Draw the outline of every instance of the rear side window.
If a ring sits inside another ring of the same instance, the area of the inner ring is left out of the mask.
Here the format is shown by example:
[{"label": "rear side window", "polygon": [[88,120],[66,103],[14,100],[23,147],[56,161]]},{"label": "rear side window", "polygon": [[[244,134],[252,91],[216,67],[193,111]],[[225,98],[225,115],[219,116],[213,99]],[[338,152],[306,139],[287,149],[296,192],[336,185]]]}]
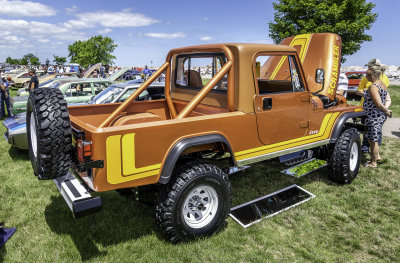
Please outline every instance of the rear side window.
[{"label": "rear side window", "polygon": [[304,91],[305,89],[300,76],[299,72],[299,68],[296,61],[294,56],[290,55],[261,55],[256,58],[255,65],[259,94],[279,93],[296,92]]},{"label": "rear side window", "polygon": [[[177,60],[175,74],[175,83],[176,87],[182,88],[199,90],[209,83],[209,81],[213,78],[226,62],[226,56],[222,53],[208,53],[206,54],[196,54],[178,55]],[[227,88],[227,73],[218,84],[214,87],[212,91],[217,92],[226,92]]]}]

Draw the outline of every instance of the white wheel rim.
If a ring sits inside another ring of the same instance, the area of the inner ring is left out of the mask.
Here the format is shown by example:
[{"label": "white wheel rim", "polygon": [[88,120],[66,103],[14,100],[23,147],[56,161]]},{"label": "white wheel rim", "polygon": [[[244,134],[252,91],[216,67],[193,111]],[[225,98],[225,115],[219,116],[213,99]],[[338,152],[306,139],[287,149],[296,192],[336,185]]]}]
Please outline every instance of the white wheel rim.
[{"label": "white wheel rim", "polygon": [[358,150],[358,146],[356,142],[353,142],[350,152],[350,170],[353,171],[354,171],[357,165],[358,161],[358,157],[359,153]]},{"label": "white wheel rim", "polygon": [[37,143],[36,126],[35,119],[33,113],[31,113],[30,120],[30,129],[31,145],[33,153],[36,158],[37,155]]},{"label": "white wheel rim", "polygon": [[182,210],[184,220],[186,224],[192,228],[198,229],[203,227],[207,225],[212,221],[216,214],[218,207],[218,196],[216,192],[213,188],[209,186],[201,185],[192,190],[192,192],[185,198],[184,203]]}]

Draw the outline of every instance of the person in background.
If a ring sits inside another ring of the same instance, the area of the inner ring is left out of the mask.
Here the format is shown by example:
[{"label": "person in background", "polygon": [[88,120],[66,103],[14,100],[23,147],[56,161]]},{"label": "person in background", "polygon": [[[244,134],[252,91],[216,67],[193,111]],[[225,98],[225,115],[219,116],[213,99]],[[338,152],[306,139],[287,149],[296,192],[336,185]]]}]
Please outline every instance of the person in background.
[{"label": "person in background", "polygon": [[1,78],[0,76],[0,104],[1,102],[0,109],[0,118],[6,117],[4,103],[7,109],[8,118],[13,117],[13,115],[11,109],[10,97],[8,88],[9,86],[9,84],[5,78]]},{"label": "person in background", "polygon": [[143,70],[144,78],[145,79],[147,80],[151,73],[150,70],[149,71],[147,64]]},{"label": "person in background", "polygon": [[29,83],[29,92],[32,92],[33,90],[38,88],[39,84],[38,78],[37,77],[35,73],[36,73],[35,69],[34,68],[30,68],[32,69],[29,69],[28,73],[31,77],[31,79]]},{"label": "person in background", "polygon": [[341,73],[339,77],[339,81],[337,91],[338,94],[342,95],[346,98],[347,98],[348,84],[348,79],[345,73]]},{"label": "person in background", "polygon": [[100,73],[98,77],[101,78],[105,78],[104,72],[104,68],[103,65],[100,65],[99,73]]},{"label": "person in background", "polygon": [[[366,78],[368,77],[364,77],[361,81],[357,90],[356,94],[362,97],[360,103],[361,106],[363,106],[364,100],[364,95],[372,83]],[[366,140],[366,136],[363,136],[363,139],[361,149],[363,153],[368,153],[369,151],[370,146],[367,139]],[[377,66],[382,66],[381,60],[377,59],[371,59],[366,66],[369,68],[369,67],[379,65]],[[385,85],[388,89],[390,83],[388,78],[386,74],[382,73],[379,78]],[[385,105],[385,107],[389,107],[391,103],[391,99],[389,93],[386,98]],[[380,135],[380,137],[377,144],[381,145],[382,141],[382,135]]]},{"label": "person in background", "polygon": [[371,151],[371,157],[369,162],[363,166],[376,168],[379,161],[380,160],[378,139],[382,134],[382,129],[383,125],[387,118],[392,116],[392,111],[385,107],[386,98],[388,93],[388,89],[386,85],[380,78],[384,71],[385,71],[385,67],[380,63],[376,63],[373,65],[369,66],[366,75],[368,81],[372,83],[369,87],[367,91],[364,92],[364,101],[363,106],[367,116],[366,120],[367,132],[365,135],[367,138],[370,145]]}]

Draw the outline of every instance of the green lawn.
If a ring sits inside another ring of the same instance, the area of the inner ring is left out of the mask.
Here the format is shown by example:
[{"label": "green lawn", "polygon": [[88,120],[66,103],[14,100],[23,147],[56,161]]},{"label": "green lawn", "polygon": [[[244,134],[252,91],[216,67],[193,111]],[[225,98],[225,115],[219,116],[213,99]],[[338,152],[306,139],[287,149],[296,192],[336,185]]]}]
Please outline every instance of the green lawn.
[{"label": "green lawn", "polygon": [[[4,140],[0,140],[0,220],[5,222],[6,227],[17,227],[17,231],[0,251],[0,262],[196,262],[397,262],[400,257],[400,153],[400,139],[385,138],[383,148],[384,163],[377,170],[362,168],[359,175],[352,184],[343,186],[330,182],[326,175],[327,170],[321,170],[298,179],[279,173],[286,167],[276,162],[267,162],[255,165],[242,174],[231,176],[234,206],[296,183],[316,195],[316,198],[271,218],[263,220],[245,230],[230,218],[225,229],[210,238],[199,240],[195,242],[173,245],[163,240],[153,219],[153,207],[121,197],[116,192],[98,193],[103,199],[104,207],[101,212],[79,219],[72,218],[69,209],[52,181],[38,181],[33,175],[27,153],[11,148]],[[0,133],[5,133],[1,124]]]}]

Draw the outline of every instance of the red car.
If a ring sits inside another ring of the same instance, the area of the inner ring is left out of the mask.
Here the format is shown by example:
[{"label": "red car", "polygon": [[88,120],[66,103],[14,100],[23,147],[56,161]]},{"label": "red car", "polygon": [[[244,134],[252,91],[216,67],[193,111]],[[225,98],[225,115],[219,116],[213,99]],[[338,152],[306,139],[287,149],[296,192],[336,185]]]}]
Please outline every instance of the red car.
[{"label": "red car", "polygon": [[366,75],[366,71],[350,71],[345,73],[348,79],[348,90],[347,94],[350,95],[355,95],[358,88],[359,84],[361,81]]}]

